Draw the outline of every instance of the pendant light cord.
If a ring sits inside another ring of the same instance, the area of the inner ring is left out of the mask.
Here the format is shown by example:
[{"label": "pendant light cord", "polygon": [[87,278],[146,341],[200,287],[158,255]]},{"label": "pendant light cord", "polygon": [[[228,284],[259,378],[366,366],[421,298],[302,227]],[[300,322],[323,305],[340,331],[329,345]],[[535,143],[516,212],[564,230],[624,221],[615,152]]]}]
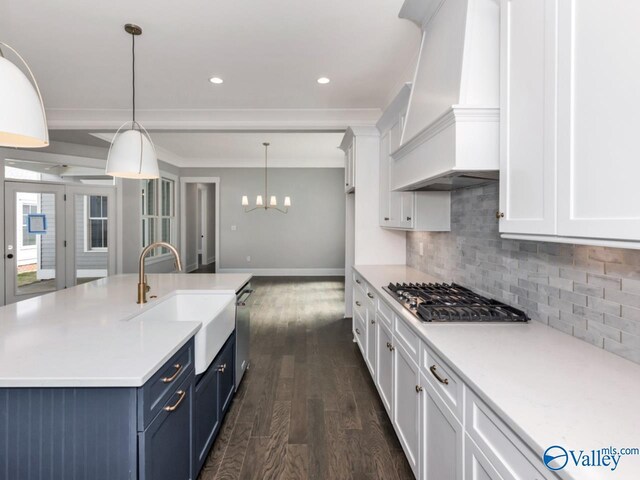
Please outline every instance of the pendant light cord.
[{"label": "pendant light cord", "polygon": [[265,209],[268,204],[268,198],[267,179],[268,172],[267,163],[267,155],[268,145],[265,145],[265,200],[264,198],[265,207]]},{"label": "pendant light cord", "polygon": [[136,104],[135,81],[135,35],[133,34],[131,35],[132,39],[132,119],[135,124]]}]

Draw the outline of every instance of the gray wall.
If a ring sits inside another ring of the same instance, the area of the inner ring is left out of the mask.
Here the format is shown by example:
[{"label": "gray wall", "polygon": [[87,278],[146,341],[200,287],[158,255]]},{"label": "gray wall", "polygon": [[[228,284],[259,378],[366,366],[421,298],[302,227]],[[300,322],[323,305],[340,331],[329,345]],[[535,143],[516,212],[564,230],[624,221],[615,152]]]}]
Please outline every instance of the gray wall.
[{"label": "gray wall", "polygon": [[[181,176],[195,177],[199,176],[220,177],[220,259],[215,259],[221,269],[308,268],[344,268],[344,255],[345,197],[343,189],[344,170],[337,168],[279,168],[269,170],[269,194],[276,195],[281,204],[285,195],[291,195],[293,206],[286,215],[273,211],[257,210],[247,214],[241,205],[241,195],[248,195],[251,205],[255,202],[256,194],[264,194],[264,170],[257,168],[183,168],[180,172]],[[251,261],[247,263],[246,256],[251,256]],[[234,224],[237,230],[230,229]]]},{"label": "gray wall", "polygon": [[[532,318],[640,364],[640,251],[596,247],[508,240],[500,238],[495,213],[498,209],[498,184],[456,191],[452,195],[451,232],[443,233],[412,232],[407,234],[407,264],[425,272],[451,280],[484,294],[525,310]],[[424,242],[424,256],[419,256],[419,242]]]}]

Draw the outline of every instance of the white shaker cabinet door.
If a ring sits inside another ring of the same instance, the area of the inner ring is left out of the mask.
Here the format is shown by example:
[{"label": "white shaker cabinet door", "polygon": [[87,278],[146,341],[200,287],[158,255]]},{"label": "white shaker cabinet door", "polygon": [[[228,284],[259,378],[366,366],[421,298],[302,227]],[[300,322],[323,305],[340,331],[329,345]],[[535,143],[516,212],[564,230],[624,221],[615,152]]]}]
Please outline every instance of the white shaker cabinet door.
[{"label": "white shaker cabinet door", "polygon": [[463,454],[464,431],[461,423],[457,420],[425,376],[421,372],[419,381],[422,388],[420,394],[421,410],[420,421],[421,439],[420,443],[421,471],[420,480],[462,480],[464,459]]},{"label": "white shaker cabinet door", "polygon": [[394,356],[393,416],[393,423],[407,459],[415,476],[418,477],[419,471],[420,411],[420,396],[421,391],[420,380],[420,373],[417,365],[400,344],[394,344],[392,348]]},{"label": "white shaker cabinet door", "polygon": [[628,240],[640,240],[640,202],[638,196],[638,180],[640,176],[640,144],[638,137],[640,130],[640,90],[637,85],[640,74],[640,37],[638,33],[638,20],[640,16],[640,2],[620,0],[561,0],[559,4],[559,64],[558,191],[558,234],[565,236]]},{"label": "white shaker cabinet door", "polygon": [[557,47],[556,9],[558,0],[502,0],[501,7],[501,135],[500,188],[500,233],[552,235],[556,233],[556,93],[557,73],[556,69]]},{"label": "white shaker cabinet door", "polygon": [[393,352],[391,351],[392,339],[391,333],[381,320],[375,323],[376,331],[376,384],[382,401],[388,414],[392,419],[393,360]]}]

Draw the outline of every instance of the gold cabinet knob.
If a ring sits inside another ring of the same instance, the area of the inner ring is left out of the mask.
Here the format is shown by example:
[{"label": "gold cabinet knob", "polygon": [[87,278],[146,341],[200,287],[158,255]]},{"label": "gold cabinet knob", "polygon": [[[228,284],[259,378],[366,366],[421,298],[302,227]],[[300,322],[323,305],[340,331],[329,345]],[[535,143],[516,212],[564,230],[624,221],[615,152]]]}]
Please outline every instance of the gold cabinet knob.
[{"label": "gold cabinet knob", "polygon": [[423,391],[423,387],[419,385],[415,385],[417,386],[415,387],[416,393],[421,393]]},{"label": "gold cabinet knob", "polygon": [[506,215],[502,212],[498,212],[500,211],[496,212],[496,218],[499,219],[506,217],[504,216]]}]

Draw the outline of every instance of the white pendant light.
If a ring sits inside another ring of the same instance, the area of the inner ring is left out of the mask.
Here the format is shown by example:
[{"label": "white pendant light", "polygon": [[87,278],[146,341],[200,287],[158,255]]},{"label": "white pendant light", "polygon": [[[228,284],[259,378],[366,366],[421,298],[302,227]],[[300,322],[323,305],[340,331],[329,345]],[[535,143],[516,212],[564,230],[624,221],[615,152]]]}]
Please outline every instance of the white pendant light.
[{"label": "white pendant light", "polygon": [[106,174],[116,177],[138,179],[152,179],[159,178],[157,155],[152,141],[147,131],[140,123],[135,120],[135,37],[142,34],[141,27],[131,24],[126,24],[124,29],[132,38],[132,119],[121,126],[116,133],[112,141],[107,160]]},{"label": "white pendant light", "polygon": [[[291,207],[291,199],[288,195],[284,197],[284,208],[278,207],[277,197],[274,195],[268,195],[268,148],[270,143],[264,141],[263,145],[265,148],[265,164],[264,171],[265,169],[264,177],[265,181],[264,188],[264,201],[263,199],[263,195],[257,195],[255,208],[247,208],[249,205],[247,194],[242,196],[241,204],[244,208],[245,213],[248,213],[258,209],[262,209],[266,210],[271,209],[283,213],[288,213],[288,208]],[[264,202],[269,198],[269,204],[266,206]]]},{"label": "white pendant light", "polygon": [[[49,139],[45,112],[41,94],[34,76],[25,60],[12,47],[0,41],[0,146],[28,148],[39,148],[49,145]],[[2,48],[13,52],[22,63],[29,75],[31,80],[13,63],[3,56]]]}]

